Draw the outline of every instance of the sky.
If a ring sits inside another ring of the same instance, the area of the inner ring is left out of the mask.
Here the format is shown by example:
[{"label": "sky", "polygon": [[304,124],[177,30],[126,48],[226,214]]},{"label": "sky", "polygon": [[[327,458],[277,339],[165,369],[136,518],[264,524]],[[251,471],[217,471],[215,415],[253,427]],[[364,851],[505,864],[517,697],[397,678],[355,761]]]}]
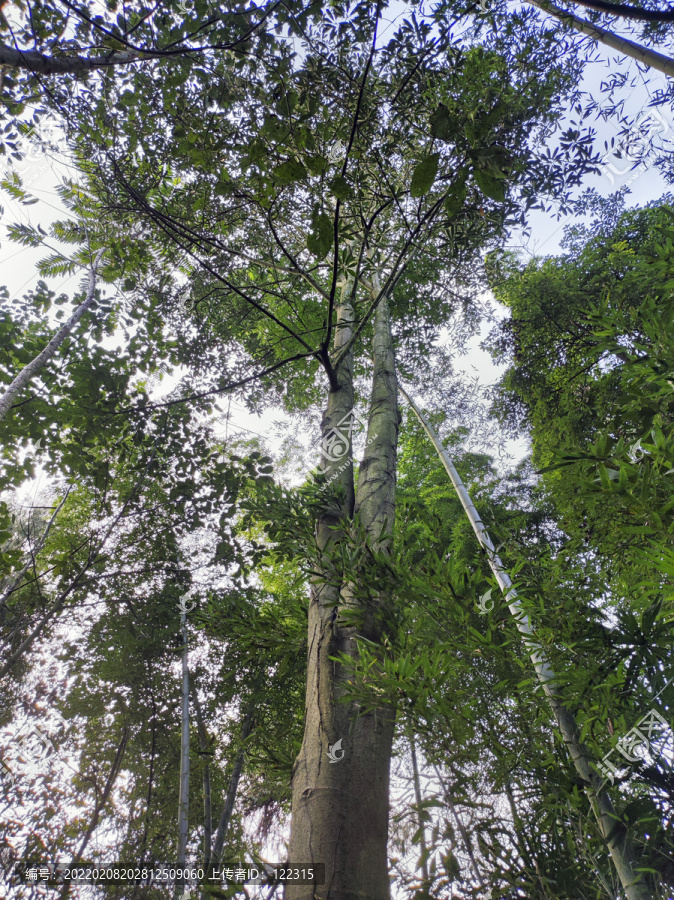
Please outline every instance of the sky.
[{"label": "sky", "polygon": [[[630,62],[633,87],[625,104],[625,115],[640,116],[642,138],[633,137],[630,147],[634,154],[647,157],[635,171],[633,158],[620,159],[610,151],[611,140],[620,143],[619,125],[599,119],[592,123],[598,132],[594,148],[601,154],[606,153],[602,173],[584,178],[583,189],[593,187],[605,198],[624,186],[630,187],[626,205],[640,205],[660,197],[668,187],[648,155],[650,147],[674,146],[674,123],[670,112],[664,108],[653,110],[647,107],[655,91],[665,86],[666,76],[650,72],[644,77],[636,63]],[[0,203],[4,209],[0,221],[0,284],[6,284],[12,295],[19,296],[35,285],[39,277],[36,268],[38,261],[48,255],[43,248],[29,248],[18,246],[7,239],[4,225],[17,222],[48,227],[49,223],[67,214],[56,191],[59,180],[70,171],[67,161],[57,149],[62,145],[54,128],[46,127],[42,135],[53,143],[49,150],[36,141],[25,160],[17,166],[26,187],[38,201],[32,206],[23,206],[0,189]],[[516,232],[507,243],[507,248],[520,251],[523,259],[559,253],[564,226],[572,221],[569,217],[557,218],[554,211],[548,212],[533,211],[529,220],[529,233]],[[288,419],[282,413],[268,410],[259,415],[251,414],[235,399],[225,401],[231,416],[229,423],[215,428],[221,437],[238,433],[243,437],[257,436],[264,439],[272,452],[279,453],[282,439],[275,424]],[[468,380],[477,377],[484,386],[495,383],[504,368],[496,366],[489,355],[478,347],[493,325],[485,322],[480,334],[470,341],[468,354],[455,360],[455,370]],[[617,57],[609,48],[598,45],[595,62],[589,64],[581,86],[587,97],[602,98],[601,84],[616,68],[614,61]],[[506,442],[507,456],[498,465],[512,465],[527,452],[527,440]],[[71,293],[79,287],[82,275],[48,279],[52,290]],[[318,446],[299,462],[297,477],[305,464],[308,470],[316,463]],[[161,394],[171,389],[176,380],[168,377],[159,387]],[[507,312],[495,303],[497,319]],[[423,405],[423,395],[415,397]],[[115,288],[106,286],[106,294]]]}]

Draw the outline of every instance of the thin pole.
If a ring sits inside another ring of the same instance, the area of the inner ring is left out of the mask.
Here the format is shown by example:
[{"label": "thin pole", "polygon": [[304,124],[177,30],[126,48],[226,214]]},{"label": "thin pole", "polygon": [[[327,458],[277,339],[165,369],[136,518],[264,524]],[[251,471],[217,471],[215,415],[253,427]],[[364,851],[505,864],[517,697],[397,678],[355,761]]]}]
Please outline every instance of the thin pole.
[{"label": "thin pole", "polygon": [[581,18],[566,10],[560,8],[549,0],[527,0],[532,4],[583,34],[588,36],[651,68],[659,70],[669,77],[674,77],[674,60],[669,57],[622,37],[607,29]]},{"label": "thin pole", "polygon": [[100,250],[92,263],[85,300],[80,304],[70,318],[59,330],[40,353],[29,362],[13,380],[0,398],[0,421],[4,418],[12,406],[21,391],[30,381],[47,363],[56,353],[60,346],[92,304],[94,300],[97,274],[97,267],[105,250]]},{"label": "thin pole", "polygon": [[399,385],[400,392],[404,395],[437,451],[463,506],[479,542],[485,551],[492,571],[503,593],[532,660],[536,672],[577,772],[589,789],[588,796],[602,836],[607,843],[613,863],[628,900],[651,900],[652,895],[639,869],[643,867],[638,862],[626,830],[616,813],[611,800],[603,785],[603,781],[591,767],[593,761],[585,746],[581,744],[578,726],[573,716],[559,699],[558,687],[554,684],[555,675],[540,644],[535,637],[529,616],[525,613],[510,579],[495,549],[492,541],[459,475],[433,427],[406,391]]},{"label": "thin pole", "polygon": [[[188,834],[189,788],[189,678],[188,655],[188,637],[186,613],[184,609],[181,613],[181,623],[183,644],[182,663],[182,706],[181,729],[180,781],[178,821],[178,847],[177,866],[184,868],[186,861],[186,854]],[[175,898],[181,896],[184,879],[178,879],[175,886]]]}]

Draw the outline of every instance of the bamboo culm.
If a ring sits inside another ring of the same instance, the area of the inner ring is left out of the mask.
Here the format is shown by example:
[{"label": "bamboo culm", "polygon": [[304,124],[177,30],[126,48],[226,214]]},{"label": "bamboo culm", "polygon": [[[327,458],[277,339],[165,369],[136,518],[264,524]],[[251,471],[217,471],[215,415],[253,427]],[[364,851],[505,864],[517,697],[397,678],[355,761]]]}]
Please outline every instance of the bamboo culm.
[{"label": "bamboo culm", "polygon": [[549,0],[527,0],[532,4],[583,34],[588,36],[649,67],[662,72],[669,77],[674,77],[674,59],[666,56],[620,36],[611,31],[600,26],[589,22],[557,6]]},{"label": "bamboo culm", "polygon": [[625,828],[619,820],[601,777],[591,768],[592,758],[584,745],[580,742],[578,726],[573,716],[560,700],[554,673],[540,644],[536,640],[529,616],[525,612],[510,579],[495,549],[492,541],[459,475],[433,427],[407,392],[399,385],[401,390],[435,448],[447,472],[479,542],[485,551],[489,564],[524,640],[525,645],[577,772],[588,788],[588,796],[601,833],[608,846],[612,860],[627,900],[650,900],[652,894],[639,870],[640,866]]},{"label": "bamboo culm", "polygon": [[84,301],[77,308],[70,318],[59,330],[40,353],[24,367],[9,385],[4,393],[0,398],[0,421],[4,418],[14,403],[21,391],[44,367],[53,357],[84,314],[91,306],[94,300],[98,265],[105,251],[101,249],[96,256],[91,267],[86,296]]}]

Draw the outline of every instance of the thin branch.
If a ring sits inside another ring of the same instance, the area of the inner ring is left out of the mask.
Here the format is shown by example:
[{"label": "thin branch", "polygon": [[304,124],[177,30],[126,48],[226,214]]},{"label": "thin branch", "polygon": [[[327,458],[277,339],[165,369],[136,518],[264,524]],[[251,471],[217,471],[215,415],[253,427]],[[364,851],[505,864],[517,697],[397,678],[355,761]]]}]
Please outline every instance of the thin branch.
[{"label": "thin branch", "polygon": [[[101,812],[107,803],[120,770],[129,737],[129,724],[124,726],[121,740],[116,753],[113,763],[100,799],[95,802],[94,811],[91,822],[80,846],[74,855],[73,866],[78,864],[98,824]],[[61,894],[62,900],[68,897],[71,889],[71,884],[69,881],[64,887]]]},{"label": "thin branch", "polygon": [[91,266],[87,291],[85,298],[68,320],[49,341],[44,349],[27,364],[8,386],[0,399],[0,421],[6,416],[16,398],[33,377],[40,372],[56,353],[62,344],[94,302],[98,266],[105,250],[99,250]]},{"label": "thin branch", "polygon": [[[126,180],[119,171],[117,165],[113,162],[119,182],[139,206],[141,206],[150,217],[178,246],[216,279],[284,330],[315,356],[319,358],[318,351],[312,351],[309,345],[289,326],[214,269],[211,265],[203,260],[193,251],[183,244],[181,238],[184,236],[191,240],[195,240],[194,235],[181,235],[181,231],[190,231],[170,217],[152,207]],[[203,236],[198,236],[198,240],[204,240]],[[222,248],[226,253],[228,248]]]},{"label": "thin branch", "polygon": [[[349,156],[356,136],[367,79],[375,55],[379,21],[382,0],[377,0],[372,43],[360,87],[348,143],[346,150],[341,175],[345,179],[348,166]],[[334,215],[333,234],[334,249],[333,258],[333,268],[327,318],[328,322],[326,336],[322,345],[323,354],[327,359],[332,336],[332,321],[336,294],[339,256],[339,223],[341,200],[337,198]]]},{"label": "thin branch", "polygon": [[207,391],[163,403],[139,405],[127,407],[113,414],[118,415],[134,411],[166,408],[193,400],[226,393],[266,376],[274,371],[291,362],[316,356],[316,351],[304,353],[298,353],[267,368],[256,374],[232,383],[226,387]]},{"label": "thin branch", "polygon": [[625,4],[619,4],[608,2],[605,0],[571,0],[575,5],[579,5],[600,12],[604,12],[614,16],[644,21],[648,21],[667,22],[674,21],[674,10],[670,9],[666,10],[654,10],[646,9]]},{"label": "thin branch", "polygon": [[0,598],[0,609],[5,606],[9,597],[28,570],[34,563],[38,554],[41,552],[45,544],[52,526],[58,514],[65,503],[73,485],[69,485],[63,498],[54,511],[47,525],[43,534],[38,541],[35,547],[31,552],[31,557],[22,570],[13,577],[9,586]]},{"label": "thin branch", "polygon": [[610,31],[598,25],[592,24],[560,8],[549,0],[526,0],[529,2],[578,31],[618,51],[624,55],[632,58],[651,68],[658,70],[670,77],[674,77],[674,59],[668,57],[621,37]]},{"label": "thin branch", "polygon": [[[415,228],[414,233],[407,239],[396,260],[380,292],[373,299],[361,320],[354,330],[350,339],[342,348],[333,361],[335,369],[351,348],[383,299],[388,296],[402,276],[414,253],[419,249],[419,245],[413,248],[412,252],[408,254],[409,249],[422,230],[431,222],[443,203],[448,192],[445,192],[427,212]],[[407,253],[409,258],[402,262]]]},{"label": "thin branch", "polygon": [[0,671],[0,678],[4,677],[28,648],[32,645],[42,632],[47,624],[56,614],[62,610],[68,597],[81,586],[80,582],[83,576],[95,563],[112,532],[124,515],[129,505],[140,488],[156,455],[158,442],[162,435],[166,426],[167,416],[161,431],[156,440],[148,461],[133,489],[118,514],[106,530],[96,550],[90,550],[86,563],[70,585],[58,596],[55,603],[44,615],[38,624],[11,655]]}]

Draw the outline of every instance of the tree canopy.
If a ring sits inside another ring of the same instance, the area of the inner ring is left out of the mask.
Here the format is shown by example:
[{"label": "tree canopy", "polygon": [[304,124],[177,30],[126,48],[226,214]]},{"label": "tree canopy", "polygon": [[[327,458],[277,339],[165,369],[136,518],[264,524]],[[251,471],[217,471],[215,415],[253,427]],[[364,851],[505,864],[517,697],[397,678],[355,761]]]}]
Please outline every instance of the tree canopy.
[{"label": "tree canopy", "polygon": [[[274,891],[209,876],[215,866],[326,865],[326,883],[284,884],[286,900],[407,897],[665,898],[672,889],[672,472],[672,197],[633,210],[579,191],[600,163],[581,83],[592,49],[531,6],[448,3],[213,4],[196,1],[160,5],[4,4],[0,21],[6,151],[20,158],[23,137],[47,116],[56,123],[73,165],[58,191],[64,213],[47,228],[23,220],[7,225],[10,240],[44,252],[38,285],[19,299],[0,295],[0,380],[3,384],[0,591],[3,865],[10,896],[40,896],[25,868],[47,862],[111,862],[158,869],[184,859],[205,873],[192,887],[204,897],[272,896]],[[498,600],[492,558],[478,542],[432,443],[407,407],[402,386],[425,407],[515,585],[533,637],[527,643],[509,597]],[[484,342],[496,362],[508,364],[487,410],[461,386],[457,362],[490,316],[487,290],[507,313]],[[523,263],[506,241],[551,207],[576,216],[558,256]],[[657,44],[668,33],[669,11],[581,2],[598,30],[612,13],[639,21],[639,39]],[[494,458],[496,440],[468,451],[465,425],[531,438],[531,454],[507,472]],[[251,412],[284,414],[284,446],[229,431],[232,400]],[[160,884],[99,884],[91,891],[116,897],[189,896],[181,875]],[[1,185],[13,202],[31,205],[30,187],[14,172]],[[659,715],[645,740],[624,743],[652,709]],[[84,276],[78,290],[53,290],[53,278]],[[533,646],[555,678],[541,685]],[[623,753],[610,778],[604,759]]]}]

